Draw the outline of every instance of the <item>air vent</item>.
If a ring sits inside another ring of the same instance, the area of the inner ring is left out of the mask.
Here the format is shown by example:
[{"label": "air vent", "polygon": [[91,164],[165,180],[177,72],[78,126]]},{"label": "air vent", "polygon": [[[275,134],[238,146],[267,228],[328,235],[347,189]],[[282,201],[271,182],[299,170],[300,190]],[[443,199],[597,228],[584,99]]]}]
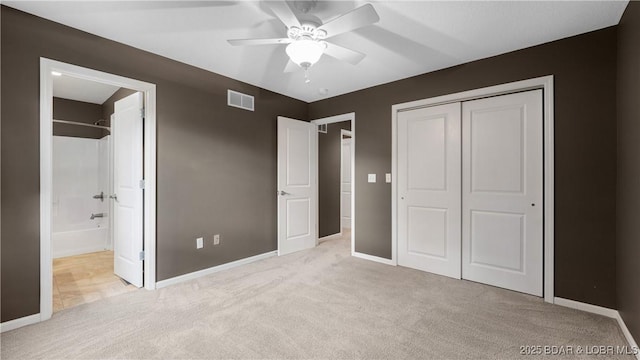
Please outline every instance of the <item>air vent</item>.
[{"label": "air vent", "polygon": [[240,108],[251,111],[254,111],[254,97],[252,96],[237,92],[232,90],[228,90],[228,105],[234,107]]},{"label": "air vent", "polygon": [[327,133],[327,124],[319,124],[318,127],[318,131],[321,133]]}]

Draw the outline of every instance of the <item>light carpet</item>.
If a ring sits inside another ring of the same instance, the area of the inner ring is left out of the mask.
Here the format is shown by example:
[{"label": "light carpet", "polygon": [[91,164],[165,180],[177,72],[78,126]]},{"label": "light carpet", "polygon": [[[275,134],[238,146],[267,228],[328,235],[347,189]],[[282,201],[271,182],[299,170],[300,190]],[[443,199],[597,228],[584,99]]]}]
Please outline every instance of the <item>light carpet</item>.
[{"label": "light carpet", "polygon": [[[542,299],[481,284],[447,278],[401,267],[394,267],[350,257],[348,239],[337,239],[324,242],[314,249],[280,257],[275,257],[155,291],[140,290],[55,313],[51,320],[1,334],[1,359],[335,359],[507,359],[536,357],[521,354],[520,347],[529,345],[570,346],[621,346],[627,344],[615,321],[605,317],[545,303]],[[582,354],[583,358],[595,358]]]}]

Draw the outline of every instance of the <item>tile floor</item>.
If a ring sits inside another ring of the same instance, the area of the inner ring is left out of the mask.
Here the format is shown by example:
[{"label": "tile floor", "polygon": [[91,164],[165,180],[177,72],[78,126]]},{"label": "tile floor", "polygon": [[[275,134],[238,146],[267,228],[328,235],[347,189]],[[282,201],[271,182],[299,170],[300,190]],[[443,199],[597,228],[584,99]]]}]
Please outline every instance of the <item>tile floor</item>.
[{"label": "tile floor", "polygon": [[53,264],[53,311],[55,312],[82,304],[136,290],[137,288],[132,285],[127,285],[118,277],[114,275],[113,262],[113,251],[103,251],[92,253],[54,259]]}]

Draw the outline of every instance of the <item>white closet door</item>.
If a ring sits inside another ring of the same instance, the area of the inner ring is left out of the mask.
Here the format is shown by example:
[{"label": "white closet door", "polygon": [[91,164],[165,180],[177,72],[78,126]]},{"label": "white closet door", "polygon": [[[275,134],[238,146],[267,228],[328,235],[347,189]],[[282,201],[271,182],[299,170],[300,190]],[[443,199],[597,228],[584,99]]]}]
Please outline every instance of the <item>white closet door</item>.
[{"label": "white closet door", "polygon": [[543,137],[542,90],[525,92],[465,102],[462,107],[463,117],[462,251],[462,277],[466,279],[535,295],[542,296],[543,282]]},{"label": "white closet door", "polygon": [[398,116],[398,260],[399,265],[460,279],[461,223],[461,205],[460,102],[445,105],[400,112]]}]

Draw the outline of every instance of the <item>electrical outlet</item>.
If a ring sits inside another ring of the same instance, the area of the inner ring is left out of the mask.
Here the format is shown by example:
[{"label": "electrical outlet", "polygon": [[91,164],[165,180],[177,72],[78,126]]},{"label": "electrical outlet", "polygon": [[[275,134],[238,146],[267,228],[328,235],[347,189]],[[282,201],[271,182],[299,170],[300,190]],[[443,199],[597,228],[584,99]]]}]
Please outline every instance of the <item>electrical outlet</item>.
[{"label": "electrical outlet", "polygon": [[196,239],[196,248],[199,249],[203,248],[204,244],[204,240],[203,237],[200,237]]},{"label": "electrical outlet", "polygon": [[213,244],[215,245],[219,245],[220,241],[220,236],[221,235],[217,234],[215,236],[214,234],[213,240]]}]

